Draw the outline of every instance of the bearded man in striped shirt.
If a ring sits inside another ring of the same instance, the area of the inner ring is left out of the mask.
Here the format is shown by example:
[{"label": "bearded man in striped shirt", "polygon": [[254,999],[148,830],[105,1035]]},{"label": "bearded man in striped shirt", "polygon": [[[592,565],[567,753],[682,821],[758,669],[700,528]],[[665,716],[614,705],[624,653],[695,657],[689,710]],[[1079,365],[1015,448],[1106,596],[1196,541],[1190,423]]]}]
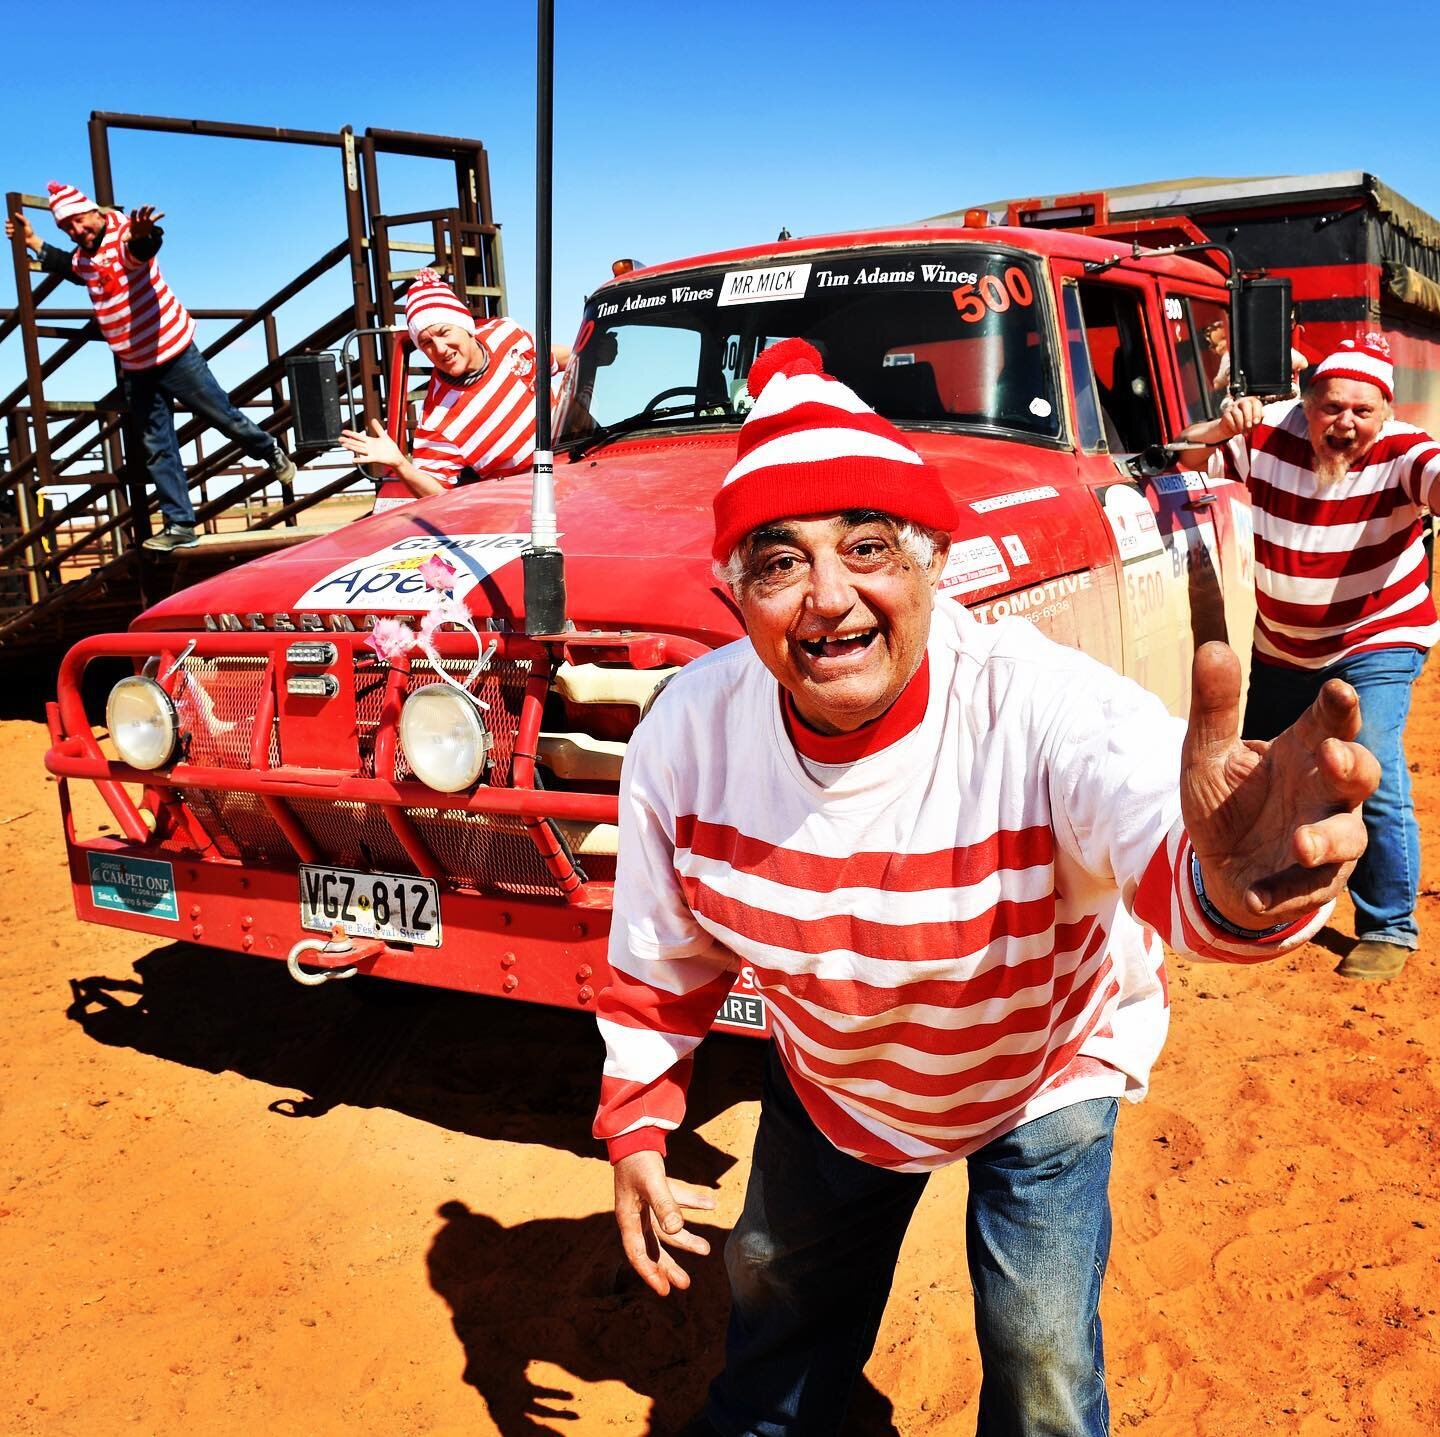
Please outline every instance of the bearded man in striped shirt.
[{"label": "bearded man in striped shirt", "polygon": [[422,269],[406,295],[406,325],[411,340],[434,368],[408,456],[377,420],[371,420],[370,433],[342,430],[340,441],[359,461],[388,468],[417,498],[441,493],[468,479],[485,480],[529,474],[535,448],[537,365],[533,338],[510,318],[495,318],[479,323],[437,271]]},{"label": "bearded man in striped shirt", "polygon": [[665,1136],[681,1122],[693,1054],[743,967],[768,1005],[774,1032],[745,1207],[725,1251],[733,1298],[726,1361],[693,1434],[834,1434],[875,1339],[906,1225],[931,1171],[964,1158],[970,1175],[966,1238],[982,1363],[981,1434],[1100,1434],[1109,1430],[1098,1306],[1110,1235],[1108,1180],[1117,1103],[1142,1097],[1168,1025],[1163,941],[1203,958],[1252,963],[1289,951],[1318,927],[1365,842],[1357,809],[1376,781],[1374,760],[1353,740],[1360,722],[1353,690],[1331,683],[1296,726],[1261,752],[1238,736],[1239,665],[1224,644],[1198,652],[1189,729],[1138,686],[1014,618],[983,626],[935,591],[959,514],[939,478],[895,428],[827,374],[810,344],[787,339],[756,358],[737,460],[715,500],[715,561],[737,600],[749,635],[678,672],[634,734],[624,764],[609,981],[596,1006],[608,1053],[595,1129],[614,1162],[617,1222],[628,1261],[657,1294],[689,1286],[678,1255],[709,1251],[680,1210],[713,1208],[712,1196],[666,1177]]},{"label": "bearded man in striped shirt", "polygon": [[162,213],[144,205],[128,214],[101,209],[75,187],[51,181],[49,188],[51,216],[77,248],[68,252],[40,241],[23,213],[15,213],[4,223],[7,238],[19,230],[26,246],[37,255],[41,269],[86,287],[101,331],[118,360],[127,407],[141,435],[149,474],[159,497],[163,531],[143,541],[145,549],[163,552],[198,545],[195,515],[171,409],[172,400],[224,434],[246,454],[265,463],[277,481],[288,484],[297,470],[278,442],[237,409],[213,375],[195,342],[195,322],[163,278],[156,257],[163,241]]},{"label": "bearded man in striped shirt", "polygon": [[1226,473],[1250,488],[1256,532],[1257,620],[1244,737],[1269,740],[1302,713],[1329,678],[1341,678],[1359,693],[1364,722],[1359,739],[1381,762],[1381,784],[1363,808],[1369,844],[1350,880],[1358,943],[1336,968],[1345,977],[1386,981],[1398,975],[1420,941],[1415,913],[1421,856],[1403,737],[1413,686],[1439,633],[1423,539],[1422,516],[1434,508],[1440,475],[1440,447],[1427,433],[1393,418],[1394,371],[1384,337],[1372,333],[1359,342],[1347,340],[1316,367],[1304,398],[1266,406],[1253,397],[1226,404],[1219,419],[1190,427],[1182,437],[1203,444],[1222,442]]}]

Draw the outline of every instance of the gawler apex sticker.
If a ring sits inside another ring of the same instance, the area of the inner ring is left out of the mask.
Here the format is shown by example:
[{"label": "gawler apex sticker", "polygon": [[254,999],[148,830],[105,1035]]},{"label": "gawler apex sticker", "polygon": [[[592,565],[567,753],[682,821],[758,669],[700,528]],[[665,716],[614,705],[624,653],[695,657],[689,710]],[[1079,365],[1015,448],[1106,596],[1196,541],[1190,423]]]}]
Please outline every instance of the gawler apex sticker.
[{"label": "gawler apex sticker", "polygon": [[366,556],[355,558],[325,576],[292,602],[296,609],[402,609],[419,612],[431,609],[445,596],[425,583],[419,569],[430,558],[439,554],[458,571],[452,593],[461,599],[478,584],[515,560],[530,541],[527,533],[463,535],[413,535]]},{"label": "gawler apex sticker", "polygon": [[804,264],[732,271],[725,274],[721,292],[716,304],[722,306],[796,299],[803,297],[807,290],[812,266],[808,262]]}]

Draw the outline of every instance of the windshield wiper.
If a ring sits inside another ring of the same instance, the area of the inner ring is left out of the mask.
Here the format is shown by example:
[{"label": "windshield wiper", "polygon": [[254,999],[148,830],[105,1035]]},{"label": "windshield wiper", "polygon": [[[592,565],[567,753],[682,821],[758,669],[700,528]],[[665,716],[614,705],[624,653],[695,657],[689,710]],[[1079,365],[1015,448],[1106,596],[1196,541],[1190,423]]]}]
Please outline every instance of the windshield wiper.
[{"label": "windshield wiper", "polygon": [[561,452],[569,454],[572,460],[577,460],[595,448],[631,433],[638,432],[683,415],[688,415],[697,419],[720,417],[701,412],[696,400],[689,400],[682,403],[665,407],[647,407],[635,414],[607,425],[600,425],[590,432],[556,448]]}]

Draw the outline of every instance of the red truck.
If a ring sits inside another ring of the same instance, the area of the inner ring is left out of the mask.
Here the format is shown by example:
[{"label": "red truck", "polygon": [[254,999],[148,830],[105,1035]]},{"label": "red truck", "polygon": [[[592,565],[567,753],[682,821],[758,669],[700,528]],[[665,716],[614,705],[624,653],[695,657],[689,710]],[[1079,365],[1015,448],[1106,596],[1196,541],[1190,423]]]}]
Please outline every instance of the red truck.
[{"label": "red truck", "polygon": [[[1253,616],[1251,517],[1243,488],[1170,468],[1160,446],[1219,402],[1204,334],[1275,305],[1276,297],[1237,279],[1213,248],[1164,255],[1100,237],[1029,225],[990,226],[977,214],[970,225],[933,225],[788,241],[640,269],[607,283],[588,300],[556,416],[554,478],[570,620],[562,634],[526,636],[521,555],[529,540],[530,480],[482,482],[384,512],[186,589],[146,611],[126,633],[83,640],[64,659],[49,716],[77,913],[81,919],[284,961],[303,982],[354,973],[583,1009],[605,980],[620,770],[627,741],[669,673],[742,632],[735,606],[710,569],[711,499],[734,455],[751,362],[772,341],[799,334],[820,348],[829,369],[901,428],[951,485],[962,513],[938,601],[966,603],[982,619],[1015,614],[1138,679],[1183,713],[1194,645],[1224,636],[1246,655]],[[375,625],[460,601],[474,629],[439,629],[430,648],[385,662],[372,648]],[[119,657],[134,669],[111,690],[103,746],[81,699],[86,665]],[[67,785],[97,782],[119,836],[77,834]],[[768,1017],[742,971],[718,1026],[764,1033]],[[1245,361],[1257,372],[1288,362],[1286,327],[1252,334]],[[437,554],[456,571],[448,593],[426,582]]]}]

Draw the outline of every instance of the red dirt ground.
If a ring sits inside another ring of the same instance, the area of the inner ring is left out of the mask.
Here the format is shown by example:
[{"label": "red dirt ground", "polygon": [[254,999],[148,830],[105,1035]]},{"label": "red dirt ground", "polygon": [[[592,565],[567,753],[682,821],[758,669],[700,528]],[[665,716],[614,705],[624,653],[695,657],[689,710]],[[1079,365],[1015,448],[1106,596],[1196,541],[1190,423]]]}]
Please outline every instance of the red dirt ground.
[{"label": "red dirt ground", "polygon": [[[692,1292],[661,1303],[624,1275],[612,1229],[609,1169],[587,1134],[599,1067],[599,1041],[586,1017],[441,994],[384,1002],[347,984],[302,991],[276,965],[76,923],[70,905],[54,788],[42,772],[43,726],[18,718],[0,724],[0,870],[7,924],[0,988],[8,1025],[0,1073],[0,1429],[15,1434],[462,1434],[673,1432],[697,1406],[721,1349],[725,1300],[719,1255],[700,1266]],[[1116,1240],[1104,1301],[1115,1432],[1149,1434],[1407,1434],[1440,1431],[1440,1202],[1437,1198],[1440,904],[1432,886],[1421,901],[1426,944],[1398,982],[1368,987],[1332,976],[1348,917],[1297,956],[1258,970],[1172,962],[1173,1030],[1147,1102],[1121,1113],[1114,1192]],[[857,1435],[973,1432],[978,1370],[962,1244],[964,1172],[940,1174],[920,1207],[850,1431]],[[707,1043],[696,1074],[693,1133],[675,1142],[673,1172],[718,1188],[715,1240],[737,1215],[756,1115],[759,1046],[730,1038]],[[1422,679],[1410,735],[1429,886],[1440,882],[1440,678]],[[92,828],[107,817],[91,794],[79,797]]]}]

